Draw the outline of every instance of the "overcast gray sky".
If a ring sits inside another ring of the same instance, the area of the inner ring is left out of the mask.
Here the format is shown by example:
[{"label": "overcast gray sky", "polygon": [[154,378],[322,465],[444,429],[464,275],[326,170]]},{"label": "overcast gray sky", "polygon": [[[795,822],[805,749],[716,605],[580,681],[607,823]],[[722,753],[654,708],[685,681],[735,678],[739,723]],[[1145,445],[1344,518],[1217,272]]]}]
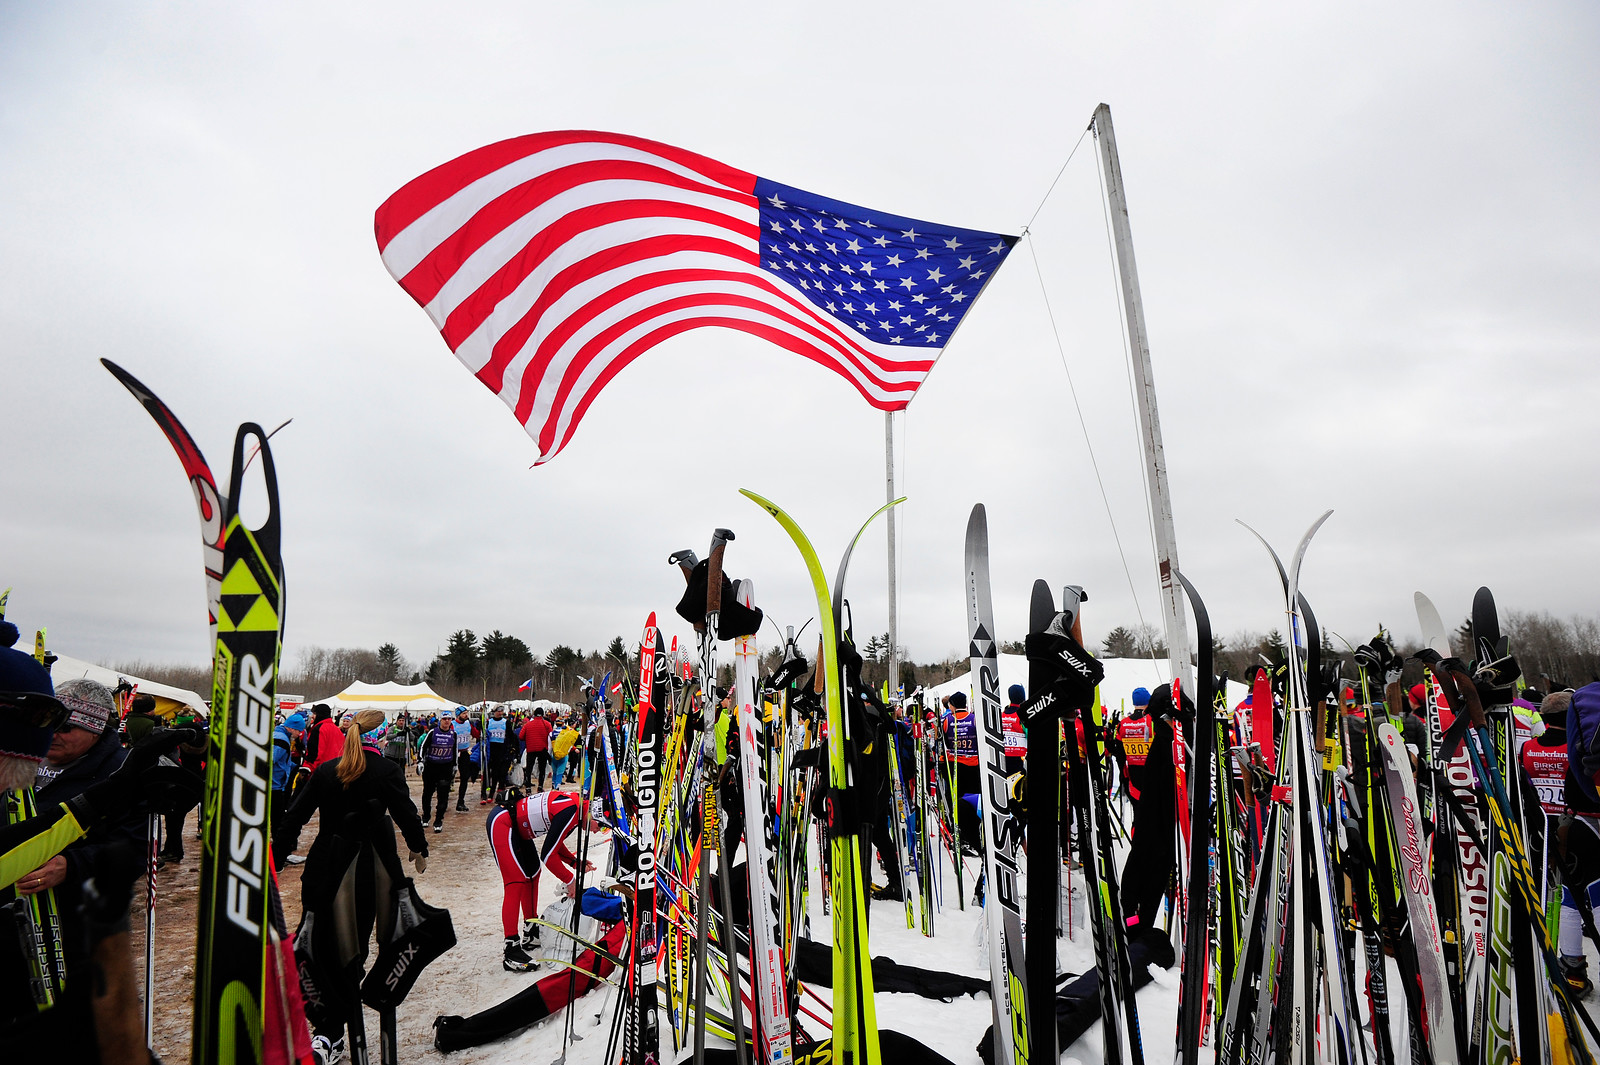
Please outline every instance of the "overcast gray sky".
[{"label": "overcast gray sky", "polygon": [[[1239,516],[1287,550],[1322,509],[1336,509],[1309,554],[1302,585],[1325,623],[1355,640],[1381,622],[1414,633],[1413,590],[1428,590],[1452,625],[1485,583],[1508,609],[1595,612],[1600,385],[1600,15],[1593,4],[1000,5],[849,3],[773,8],[750,4],[19,5],[0,6],[0,581],[24,630],[48,624],[55,650],[93,659],[204,662],[208,657],[195,508],[168,442],[96,360],[113,357],[166,399],[222,472],[238,422],[295,420],[277,439],[289,596],[286,647],[396,644],[423,661],[458,627],[517,633],[537,649],[636,637],[648,610],[668,613],[682,586],[665,556],[728,525],[739,535],[727,562],[781,624],[815,613],[800,560],[773,521],[736,492],[750,486],[789,509],[832,569],[850,534],[883,497],[882,418],[841,377],[743,334],[701,329],[675,338],[626,369],[602,395],[566,450],[547,466],[505,408],[463,368],[378,260],[372,211],[405,181],[475,146],[541,129],[596,128],[658,139],[826,196],[955,225],[1018,233],[1102,99],[1116,118],[1171,474],[1180,559],[1224,634],[1282,624],[1276,577]],[[1020,637],[1032,578],[1088,586],[1090,634],[1139,619],[1111,530],[1115,520],[1145,617],[1158,618],[1143,488],[1092,142],[1086,141],[1048,202],[903,419],[903,642],[922,660],[963,647],[962,538],[970,504],[987,503],[1000,635]],[[886,627],[882,529],[859,552],[851,583],[860,630]],[[1032,262],[1038,255],[1111,504],[1102,504]]]}]

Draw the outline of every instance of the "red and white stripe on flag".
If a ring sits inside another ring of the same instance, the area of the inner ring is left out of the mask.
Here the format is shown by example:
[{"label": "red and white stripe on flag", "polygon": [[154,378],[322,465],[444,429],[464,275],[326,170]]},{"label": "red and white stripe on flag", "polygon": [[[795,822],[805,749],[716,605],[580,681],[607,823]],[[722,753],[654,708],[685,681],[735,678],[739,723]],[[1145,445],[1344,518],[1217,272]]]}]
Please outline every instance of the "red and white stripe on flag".
[{"label": "red and white stripe on flag", "polygon": [[[428,172],[399,189],[376,212],[375,229],[382,260],[401,286],[423,307],[460,361],[506,404],[537,444],[541,464],[563,449],[596,395],[630,362],[669,337],[699,326],[723,326],[760,336],[842,374],[878,409],[901,410],[926,376],[949,334],[1013,238],[999,238],[988,263],[962,259],[971,276],[937,294],[945,275],[900,279],[899,285],[930,287],[917,311],[929,319],[891,315],[889,299],[872,299],[872,279],[843,268],[853,263],[876,269],[870,259],[832,259],[816,244],[782,246],[763,237],[764,226],[837,226],[839,240],[825,243],[840,257],[860,254],[849,228],[882,230],[865,254],[893,254],[881,227],[852,207],[776,185],[694,153],[636,137],[588,130],[533,134],[479,148]],[[940,255],[956,256],[961,236],[994,236],[947,229]],[[813,203],[809,215],[787,202],[791,191]],[[840,290],[835,301],[822,288],[823,275]],[[915,223],[906,235],[928,242]],[[878,214],[880,224],[905,221]],[[912,252],[893,257],[910,264]]]}]

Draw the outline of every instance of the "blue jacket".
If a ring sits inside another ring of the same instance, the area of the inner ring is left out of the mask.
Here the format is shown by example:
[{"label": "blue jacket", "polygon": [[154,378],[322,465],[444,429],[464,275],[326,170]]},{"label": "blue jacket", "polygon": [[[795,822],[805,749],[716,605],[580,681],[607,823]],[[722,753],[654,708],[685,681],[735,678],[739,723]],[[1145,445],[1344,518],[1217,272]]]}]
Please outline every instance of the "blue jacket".
[{"label": "blue jacket", "polygon": [[273,735],[273,759],[272,790],[277,791],[285,790],[298,767],[297,763],[293,761],[291,754],[293,738],[285,725],[277,725]]}]

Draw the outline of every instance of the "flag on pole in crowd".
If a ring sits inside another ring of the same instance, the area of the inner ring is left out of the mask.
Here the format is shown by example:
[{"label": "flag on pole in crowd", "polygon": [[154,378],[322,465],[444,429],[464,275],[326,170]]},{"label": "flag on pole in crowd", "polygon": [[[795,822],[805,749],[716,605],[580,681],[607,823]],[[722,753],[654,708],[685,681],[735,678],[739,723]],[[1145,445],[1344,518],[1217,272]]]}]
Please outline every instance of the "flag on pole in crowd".
[{"label": "flag on pole in crowd", "polygon": [[534,679],[531,677],[516,687],[518,691],[532,691],[534,682]]},{"label": "flag on pole in crowd", "polygon": [[1017,238],[890,215],[803,191],[661,143],[593,130],[530,134],[477,149],[421,175],[392,195],[375,212],[376,241],[387,270],[429,315],[458,359],[507,405],[537,445],[541,464],[560,452],[599,393],[626,365],[656,345],[690,328],[720,326],[752,333],[843,375],[874,407],[891,412],[905,407]]}]

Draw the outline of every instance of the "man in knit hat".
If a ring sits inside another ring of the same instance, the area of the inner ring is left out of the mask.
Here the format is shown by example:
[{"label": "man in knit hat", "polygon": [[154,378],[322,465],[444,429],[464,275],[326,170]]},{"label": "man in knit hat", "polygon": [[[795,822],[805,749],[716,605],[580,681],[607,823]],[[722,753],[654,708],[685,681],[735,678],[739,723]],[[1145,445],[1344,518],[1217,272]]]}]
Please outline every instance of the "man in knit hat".
[{"label": "man in knit hat", "polygon": [[[140,1016],[137,984],[130,964],[129,911],[132,884],[142,870],[146,817],[131,805],[101,823],[24,878],[17,891],[24,896],[54,890],[65,947],[67,990],[62,1002],[40,1017],[40,1034],[51,1041],[84,1039],[83,1028],[102,1035],[137,1036]],[[108,778],[126,761],[127,751],[121,746],[115,697],[104,685],[86,678],[73,678],[56,685],[56,695],[69,712],[66,721],[57,729],[35,781],[39,809],[56,807]],[[93,880],[99,901],[86,906],[84,884]]]},{"label": "man in knit hat", "polygon": [[[159,755],[190,735],[181,731],[156,733],[135,752],[123,753],[109,724],[114,718],[111,692],[94,682],[64,682],[58,699],[47,669],[15,647],[17,627],[0,619],[0,789],[9,805],[43,772],[56,787],[65,787],[94,764],[105,733],[123,770],[53,803],[41,793],[35,816],[0,818],[0,902],[48,900],[59,917],[66,975],[51,1007],[40,1012],[27,990],[0,996],[0,1022],[8,1055],[20,1060],[99,1061],[140,1045],[141,1014],[126,930],[126,905],[132,881],[141,866],[139,846],[132,847],[131,872],[117,872],[115,854],[100,863],[83,861],[84,851],[67,858],[63,848],[111,826],[128,811],[138,809],[149,789],[164,786],[153,774]],[[105,929],[114,919],[94,900],[80,912],[82,878],[73,869],[92,874],[102,899],[121,897],[123,931],[119,937]],[[13,952],[0,951],[0,980],[10,991],[29,981],[30,963]],[[25,907],[7,906],[4,939],[15,945]],[[58,745],[54,738],[60,732],[84,734]],[[171,801],[193,801],[170,794]]]}]

